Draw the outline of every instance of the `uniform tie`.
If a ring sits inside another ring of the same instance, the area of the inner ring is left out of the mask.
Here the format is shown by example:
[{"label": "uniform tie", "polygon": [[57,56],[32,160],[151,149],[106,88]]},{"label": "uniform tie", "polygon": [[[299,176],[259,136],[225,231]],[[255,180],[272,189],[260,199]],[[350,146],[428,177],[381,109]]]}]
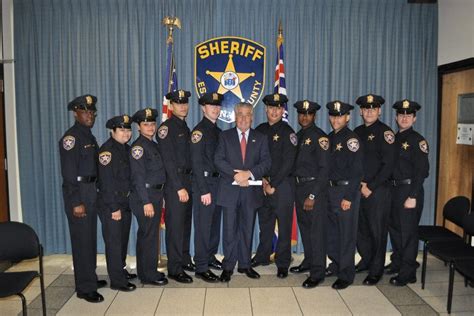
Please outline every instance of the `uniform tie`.
[{"label": "uniform tie", "polygon": [[240,133],[242,134],[241,142],[240,143],[242,156],[242,160],[245,164],[246,149],[246,145],[247,145],[246,141],[245,134],[244,132]]}]

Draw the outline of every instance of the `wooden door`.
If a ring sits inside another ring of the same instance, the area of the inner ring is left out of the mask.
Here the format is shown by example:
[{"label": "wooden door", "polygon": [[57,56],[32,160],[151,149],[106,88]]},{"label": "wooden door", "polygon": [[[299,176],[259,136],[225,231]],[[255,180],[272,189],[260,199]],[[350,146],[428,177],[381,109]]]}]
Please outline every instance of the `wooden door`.
[{"label": "wooden door", "polygon": [[5,115],[4,101],[3,80],[0,80],[0,222],[4,222],[9,220],[9,211],[7,178],[6,161],[6,150],[5,127]]},{"label": "wooden door", "polygon": [[[472,186],[474,167],[474,146],[462,145],[456,144],[458,103],[458,96],[461,94],[474,93],[474,68],[471,68],[442,74],[440,78],[442,98],[441,99],[441,118],[439,152],[439,166],[437,203],[436,224],[442,226],[442,210],[445,203],[454,196],[463,195],[471,199],[472,203]],[[462,234],[461,229],[452,223],[448,223],[448,227],[459,234]]]}]

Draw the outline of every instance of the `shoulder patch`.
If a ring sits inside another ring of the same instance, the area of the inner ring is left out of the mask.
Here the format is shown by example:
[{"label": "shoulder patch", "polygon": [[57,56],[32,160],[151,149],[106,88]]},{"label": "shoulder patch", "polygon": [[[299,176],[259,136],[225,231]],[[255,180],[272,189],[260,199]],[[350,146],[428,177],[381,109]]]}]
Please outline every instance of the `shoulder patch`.
[{"label": "shoulder patch", "polygon": [[347,146],[349,150],[353,152],[357,152],[360,146],[359,147],[359,142],[357,138],[352,138],[347,141]]},{"label": "shoulder patch", "polygon": [[428,144],[426,140],[423,140],[419,142],[419,146],[421,151],[427,154],[429,153],[429,148]]},{"label": "shoulder patch", "polygon": [[105,152],[101,152],[99,155],[99,161],[102,165],[106,166],[107,165],[111,162],[112,156],[112,154],[110,152],[106,151]]},{"label": "shoulder patch", "polygon": [[318,140],[320,147],[324,150],[328,150],[329,148],[329,139],[326,137],[320,137]]},{"label": "shoulder patch", "polygon": [[131,150],[131,154],[134,159],[139,160],[143,155],[144,151],[142,147],[140,146],[133,146]]},{"label": "shoulder patch", "polygon": [[63,138],[63,148],[68,151],[75,147],[75,137],[68,135]]},{"label": "shoulder patch", "polygon": [[292,133],[289,135],[290,141],[294,146],[297,146],[297,141],[298,143],[297,136],[295,133]]},{"label": "shoulder patch", "polygon": [[158,135],[160,139],[163,139],[167,137],[168,131],[168,126],[164,125],[163,125],[159,128],[158,133]]},{"label": "shoulder patch", "polygon": [[385,141],[389,144],[393,144],[395,140],[395,136],[393,132],[390,130],[388,130],[384,132],[384,137]]},{"label": "shoulder patch", "polygon": [[197,143],[201,141],[203,135],[201,131],[197,130],[196,130],[192,132],[191,139],[192,143]]}]

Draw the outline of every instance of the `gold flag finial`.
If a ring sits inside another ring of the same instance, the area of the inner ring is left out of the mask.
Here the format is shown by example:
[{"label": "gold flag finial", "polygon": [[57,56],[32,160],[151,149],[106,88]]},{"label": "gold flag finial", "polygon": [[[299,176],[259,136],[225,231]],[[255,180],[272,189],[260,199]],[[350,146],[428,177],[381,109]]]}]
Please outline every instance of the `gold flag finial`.
[{"label": "gold flag finial", "polygon": [[277,47],[279,47],[282,43],[283,45],[284,40],[283,35],[283,29],[281,19],[279,21],[278,32],[277,43]]},{"label": "gold flag finial", "polygon": [[168,30],[168,34],[167,43],[171,43],[173,42],[173,38],[172,34],[173,34],[174,27],[176,27],[179,29],[181,29],[181,23],[179,19],[180,18],[175,17],[167,16],[163,18],[162,23],[162,24],[166,26]]}]

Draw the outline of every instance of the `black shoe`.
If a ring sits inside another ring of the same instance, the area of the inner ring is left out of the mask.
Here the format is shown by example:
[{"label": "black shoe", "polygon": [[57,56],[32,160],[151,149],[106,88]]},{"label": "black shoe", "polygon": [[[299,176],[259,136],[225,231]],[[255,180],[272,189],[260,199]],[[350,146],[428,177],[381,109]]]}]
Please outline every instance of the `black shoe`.
[{"label": "black shoe", "polygon": [[199,278],[206,282],[210,283],[214,283],[219,281],[219,277],[212,272],[211,270],[207,270],[206,272],[201,272],[203,273],[196,272],[195,275],[196,278]]},{"label": "black shoe", "polygon": [[219,279],[220,279],[221,282],[229,282],[231,279],[231,277],[233,273],[233,271],[229,270],[223,270],[223,271]]},{"label": "black shoe", "polygon": [[364,285],[371,286],[375,285],[380,281],[381,277],[382,276],[370,276],[370,275],[366,277],[363,282]]},{"label": "black shoe", "polygon": [[332,288],[337,290],[341,290],[346,288],[353,283],[341,279],[337,279],[332,285]]},{"label": "black shoe", "polygon": [[327,268],[325,270],[325,275],[326,277],[330,277],[330,276],[334,275],[334,272]]},{"label": "black shoe", "polygon": [[215,257],[213,261],[208,263],[209,268],[211,268],[217,270],[222,270],[222,265],[221,261],[220,261],[217,259]]},{"label": "black shoe", "polygon": [[87,302],[94,303],[99,303],[103,301],[104,301],[104,297],[96,291],[92,291],[94,292],[84,293],[77,293],[76,295],[78,298],[86,300]]},{"label": "black shoe", "polygon": [[358,273],[365,271],[369,270],[368,269],[368,266],[363,265],[359,262],[355,267],[355,272]]},{"label": "black shoe", "polygon": [[124,270],[125,276],[128,280],[134,279],[137,278],[137,274],[131,273],[130,273],[126,270]]},{"label": "black shoe", "polygon": [[411,284],[416,283],[417,280],[415,276],[414,278],[404,281],[406,280],[403,280],[398,276],[394,277],[393,276],[390,280],[390,284],[396,286],[404,286],[410,283]]},{"label": "black shoe", "polygon": [[295,273],[303,273],[308,271],[311,269],[308,267],[303,267],[302,265],[298,265],[298,266],[291,267],[289,270],[290,272]]},{"label": "black shoe", "polygon": [[128,282],[126,285],[120,286],[115,286],[111,285],[110,287],[112,290],[116,290],[126,292],[130,292],[135,290],[136,289],[136,285],[132,283]]},{"label": "black shoe", "polygon": [[105,280],[98,280],[97,282],[97,286],[98,290],[99,288],[103,288],[107,286],[107,281]]},{"label": "black shoe", "polygon": [[182,266],[183,270],[190,272],[194,272],[196,271],[196,267],[194,263],[191,262]]},{"label": "black shoe", "polygon": [[260,262],[256,260],[255,255],[251,260],[251,267],[266,266],[270,265],[269,264],[269,262],[265,263],[266,262]]},{"label": "black shoe", "polygon": [[316,287],[317,286],[324,280],[322,279],[313,279],[310,277],[309,277],[303,282],[302,286],[303,288],[307,288],[307,289]]},{"label": "black shoe", "polygon": [[162,278],[156,280],[150,281],[142,281],[142,284],[145,284],[159,286],[163,286],[168,284],[168,279],[166,277],[162,277]]},{"label": "black shoe", "polygon": [[192,283],[193,281],[192,277],[188,275],[184,272],[181,272],[175,275],[168,274],[168,277],[171,279],[175,280],[176,282],[183,283]]},{"label": "black shoe", "polygon": [[256,272],[253,268],[249,268],[243,269],[238,268],[237,272],[246,274],[247,277],[254,279],[259,279],[260,277],[259,273]]},{"label": "black shoe", "polygon": [[288,269],[286,268],[278,268],[277,275],[277,277],[282,279],[287,277],[288,275]]},{"label": "black shoe", "polygon": [[387,275],[392,275],[397,274],[399,273],[399,269],[390,267],[387,269],[386,269],[384,273]]}]

